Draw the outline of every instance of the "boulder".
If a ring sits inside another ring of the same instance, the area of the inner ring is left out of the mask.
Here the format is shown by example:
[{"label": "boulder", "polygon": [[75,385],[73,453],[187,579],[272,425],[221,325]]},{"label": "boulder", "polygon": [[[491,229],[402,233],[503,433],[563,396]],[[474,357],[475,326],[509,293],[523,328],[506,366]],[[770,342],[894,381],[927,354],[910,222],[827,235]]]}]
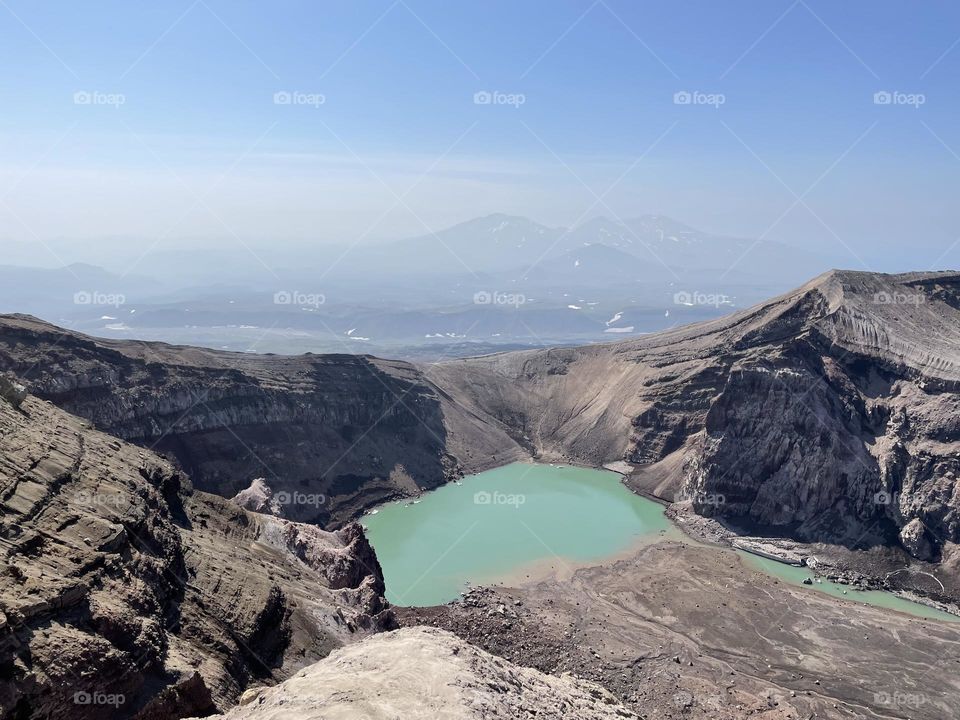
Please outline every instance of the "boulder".
[{"label": "boulder", "polygon": [[0,398],[2,398],[18,409],[26,398],[28,394],[27,388],[12,377],[7,375],[0,375]]},{"label": "boulder", "polygon": [[900,540],[903,545],[912,556],[920,560],[929,561],[935,558],[936,553],[925,527],[920,519],[914,518],[901,529],[900,536]]}]

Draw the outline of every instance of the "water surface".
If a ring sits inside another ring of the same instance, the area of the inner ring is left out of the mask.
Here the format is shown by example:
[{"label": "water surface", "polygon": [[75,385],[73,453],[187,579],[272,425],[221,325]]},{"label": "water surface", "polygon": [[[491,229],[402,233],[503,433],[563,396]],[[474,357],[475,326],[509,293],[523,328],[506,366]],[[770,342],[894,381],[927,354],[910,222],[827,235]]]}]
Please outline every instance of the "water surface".
[{"label": "water surface", "polygon": [[655,540],[663,534],[677,533],[659,505],[628,491],[616,473],[583,468],[517,463],[464,478],[461,485],[449,484],[425,495],[415,504],[408,500],[381,506],[377,513],[362,519],[384,572],[388,600],[398,605],[436,605],[455,599],[468,583],[490,585],[541,561],[576,563],[602,559],[626,550],[644,538]]},{"label": "water surface", "polygon": [[[907,613],[918,617],[956,622],[960,622],[960,617],[920,603],[913,602],[890,592],[873,590],[862,591],[853,589],[852,586],[831,582],[823,578],[820,582],[814,582],[809,587],[843,599],[867,604]],[[791,565],[748,553],[740,552],[745,562],[752,567],[796,585],[802,585],[804,580],[808,578],[814,581],[815,575],[809,568]]]},{"label": "water surface", "polygon": [[[517,463],[463,478],[462,483],[446,485],[417,499],[386,504],[362,520],[384,572],[387,599],[399,606],[425,606],[441,604],[456,599],[469,584],[488,585],[500,582],[511,583],[544,563],[561,568],[607,559],[645,542],[654,542],[669,537],[693,543],[665,517],[664,506],[630,492],[614,472],[565,466]],[[959,622],[959,617],[883,591],[860,591],[825,580],[807,587],[842,598],[911,614],[918,617]],[[814,576],[810,570],[738,551],[748,566],[797,585]]]}]

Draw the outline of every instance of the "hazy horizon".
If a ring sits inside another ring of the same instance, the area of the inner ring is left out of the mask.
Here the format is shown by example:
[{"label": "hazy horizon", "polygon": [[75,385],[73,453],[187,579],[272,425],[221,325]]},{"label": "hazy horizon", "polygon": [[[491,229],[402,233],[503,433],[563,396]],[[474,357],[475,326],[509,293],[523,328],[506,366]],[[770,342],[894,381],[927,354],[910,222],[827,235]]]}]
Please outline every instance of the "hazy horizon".
[{"label": "hazy horizon", "polygon": [[960,213],[953,192],[960,169],[953,80],[960,65],[959,8],[950,5],[806,0],[644,6],[622,0],[561,0],[546,6],[497,2],[452,5],[435,0],[384,0],[330,6],[297,0],[265,13],[257,3],[204,0],[140,7],[114,0],[94,6],[0,2],[1,56],[16,69],[0,87],[5,109],[0,138],[0,312],[26,312],[94,335],[272,352],[359,352],[401,357],[464,355],[520,347],[591,343],[636,336],[722,315],[783,293],[832,268],[888,272],[960,268]]},{"label": "hazy horizon", "polygon": [[953,31],[960,9],[949,4],[784,2],[742,2],[734,8],[703,2],[649,8],[614,0],[553,3],[549,10],[503,2],[453,7],[431,0],[321,6],[299,1],[274,10],[265,24],[255,4],[205,1],[140,9],[112,1],[92,7],[10,1],[0,8],[4,39],[0,53],[17,72],[0,89],[6,112],[0,131],[0,244],[32,243],[50,266],[142,250],[213,246],[291,248],[419,237],[491,212],[525,216],[550,227],[579,225],[593,217],[629,218],[644,214],[664,215],[712,234],[779,242],[838,259],[830,265],[884,271],[960,266],[960,215],[951,192],[960,169],[953,83],[960,60]]}]

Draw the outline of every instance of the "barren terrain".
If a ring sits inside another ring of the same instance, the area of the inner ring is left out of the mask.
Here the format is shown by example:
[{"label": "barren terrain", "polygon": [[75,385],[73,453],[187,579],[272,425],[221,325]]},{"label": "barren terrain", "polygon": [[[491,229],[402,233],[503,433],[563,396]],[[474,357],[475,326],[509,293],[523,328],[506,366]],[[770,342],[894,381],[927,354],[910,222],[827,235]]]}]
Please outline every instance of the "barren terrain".
[{"label": "barren terrain", "polygon": [[473,590],[461,601],[445,607],[398,609],[401,624],[427,624],[451,630],[465,639],[512,661],[554,674],[571,672],[601,684],[642,717],[722,719],[903,718],[938,720],[952,716],[960,701],[960,625],[924,620],[890,611],[847,601],[789,585],[746,567],[732,551],[669,541],[639,549],[632,557],[610,564],[575,570],[569,579],[543,580],[515,587]]}]

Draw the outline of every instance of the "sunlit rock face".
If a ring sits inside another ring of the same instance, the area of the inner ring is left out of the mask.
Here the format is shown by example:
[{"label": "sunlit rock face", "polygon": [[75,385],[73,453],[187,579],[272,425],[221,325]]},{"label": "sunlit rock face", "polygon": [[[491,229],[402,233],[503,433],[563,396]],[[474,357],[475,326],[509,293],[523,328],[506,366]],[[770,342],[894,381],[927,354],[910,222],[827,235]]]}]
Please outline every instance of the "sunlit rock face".
[{"label": "sunlit rock face", "polygon": [[225,499],[194,490],[183,473],[160,457],[90,428],[90,424],[32,396],[18,406],[0,398],[0,546],[4,558],[0,579],[0,717],[167,718],[206,714],[231,706],[249,683],[280,680],[338,647],[392,625],[391,612],[383,598],[383,577],[371,547],[355,523],[336,533],[241,509]]},{"label": "sunlit rock face", "polygon": [[549,720],[636,720],[640,717],[620,703],[610,692],[593,682],[568,675],[557,677],[496,657],[446,631],[419,626],[379,635],[332,654],[329,658],[307,668],[278,686],[251,689],[244,694],[239,705],[221,717],[225,720],[334,720],[342,717],[375,720],[448,718],[452,720],[514,720],[525,716]]},{"label": "sunlit rock face", "polygon": [[825,274],[793,292],[728,317],[611,345],[505,354],[440,364],[427,375],[458,403],[506,427],[518,443],[541,455],[596,465],[624,459],[635,468],[628,482],[636,489],[670,500],[689,499],[700,514],[731,518],[746,526],[760,526],[801,539],[852,542],[868,533],[904,547],[916,557],[934,558],[945,541],[960,542],[960,277],[955,273],[877,274],[837,271]]}]

